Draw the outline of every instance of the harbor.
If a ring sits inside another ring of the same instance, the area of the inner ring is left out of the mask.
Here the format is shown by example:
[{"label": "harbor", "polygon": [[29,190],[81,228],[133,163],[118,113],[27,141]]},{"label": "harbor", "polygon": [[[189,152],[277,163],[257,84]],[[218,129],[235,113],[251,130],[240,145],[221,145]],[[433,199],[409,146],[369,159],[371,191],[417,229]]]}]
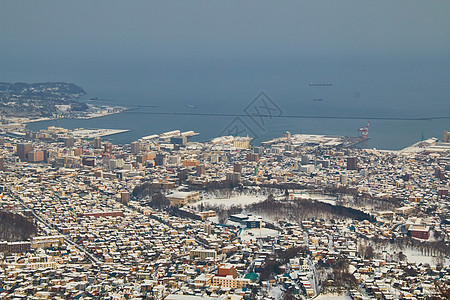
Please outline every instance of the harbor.
[{"label": "harbor", "polygon": [[76,138],[89,139],[93,139],[98,137],[102,137],[109,136],[128,132],[131,130],[119,129],[74,129],[72,133],[75,139]]},{"label": "harbor", "polygon": [[159,138],[160,139],[169,139],[172,137],[183,136],[187,138],[199,135],[200,134],[193,131],[180,132],[182,131],[179,130],[175,130],[167,132],[160,134],[154,134],[142,137],[141,139],[144,140],[151,140]]}]

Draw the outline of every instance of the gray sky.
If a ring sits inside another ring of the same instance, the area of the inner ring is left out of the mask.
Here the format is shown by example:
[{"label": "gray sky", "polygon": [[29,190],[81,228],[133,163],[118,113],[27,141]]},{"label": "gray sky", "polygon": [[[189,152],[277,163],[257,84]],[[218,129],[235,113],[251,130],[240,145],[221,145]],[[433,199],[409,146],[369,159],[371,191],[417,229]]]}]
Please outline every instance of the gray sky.
[{"label": "gray sky", "polygon": [[127,57],[133,58],[184,57],[241,57],[280,57],[322,55],[331,56],[410,55],[414,56],[447,55],[450,51],[450,1],[396,0],[380,0],[374,1],[352,0],[270,1],[104,1],[50,1],[44,0],[34,1],[0,0],[0,61],[37,60],[45,57],[56,60],[94,60],[100,58],[113,59]]}]

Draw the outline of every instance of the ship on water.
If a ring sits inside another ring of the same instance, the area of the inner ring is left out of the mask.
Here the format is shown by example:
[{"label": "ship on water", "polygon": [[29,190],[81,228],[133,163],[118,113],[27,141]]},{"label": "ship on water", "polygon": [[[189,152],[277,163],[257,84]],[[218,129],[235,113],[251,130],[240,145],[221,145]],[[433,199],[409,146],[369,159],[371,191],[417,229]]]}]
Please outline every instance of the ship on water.
[{"label": "ship on water", "polygon": [[310,85],[308,86],[331,86],[334,84],[330,83],[318,83],[312,82],[308,84]]},{"label": "ship on water", "polygon": [[315,98],[312,100],[317,101],[323,101],[323,98]]}]

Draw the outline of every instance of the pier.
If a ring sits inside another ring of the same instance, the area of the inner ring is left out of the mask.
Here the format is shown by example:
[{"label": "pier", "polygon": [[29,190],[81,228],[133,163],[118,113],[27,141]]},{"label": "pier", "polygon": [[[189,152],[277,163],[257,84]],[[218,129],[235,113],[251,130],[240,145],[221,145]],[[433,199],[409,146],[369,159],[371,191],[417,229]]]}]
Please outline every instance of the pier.
[{"label": "pier", "polygon": [[122,133],[129,132],[129,130],[117,129],[77,129],[73,130],[72,134],[75,138],[92,139],[93,139],[97,137],[102,137],[114,135]]}]

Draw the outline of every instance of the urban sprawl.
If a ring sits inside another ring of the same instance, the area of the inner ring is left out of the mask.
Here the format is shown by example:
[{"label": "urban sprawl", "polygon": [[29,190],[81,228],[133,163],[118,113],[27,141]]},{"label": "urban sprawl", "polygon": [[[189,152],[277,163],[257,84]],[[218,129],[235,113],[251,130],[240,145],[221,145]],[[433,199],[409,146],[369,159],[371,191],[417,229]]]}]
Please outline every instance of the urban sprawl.
[{"label": "urban sprawl", "polygon": [[222,299],[402,299],[449,299],[450,267],[450,211],[449,207],[450,147],[449,134],[445,130],[442,140],[428,139],[400,151],[348,148],[341,137],[318,135],[296,135],[286,132],[279,138],[253,146],[249,137],[221,136],[206,142],[193,142],[188,139],[197,133],[176,131],[148,136],[127,145],[115,145],[98,136],[100,131],[82,133],[56,127],[38,132],[17,132],[0,136],[0,226],[0,299],[164,299],[169,300]]}]

